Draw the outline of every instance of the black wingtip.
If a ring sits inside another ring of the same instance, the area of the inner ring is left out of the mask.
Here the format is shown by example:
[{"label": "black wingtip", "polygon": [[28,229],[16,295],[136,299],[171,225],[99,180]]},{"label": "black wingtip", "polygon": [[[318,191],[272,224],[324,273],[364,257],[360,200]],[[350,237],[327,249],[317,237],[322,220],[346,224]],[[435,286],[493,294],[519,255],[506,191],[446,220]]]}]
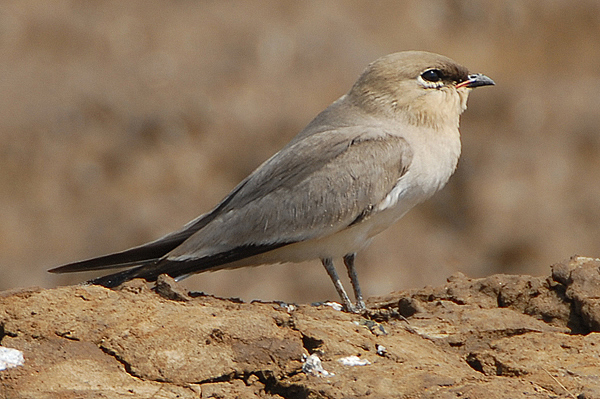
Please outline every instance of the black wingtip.
[{"label": "black wingtip", "polygon": [[166,240],[146,244],[123,251],[71,263],[47,270],[51,273],[66,273],[101,270],[111,269],[152,263],[156,261],[179,244],[181,240]]},{"label": "black wingtip", "polygon": [[132,266],[139,265],[143,262],[144,264],[153,262],[158,259],[131,260],[125,259],[119,254],[112,254],[104,256],[71,263],[57,267],[48,270],[48,272],[58,274],[66,273],[90,271],[110,269]]},{"label": "black wingtip", "polygon": [[66,273],[88,271],[111,269],[153,263],[178,246],[194,232],[194,228],[170,234],[155,241],[122,251],[71,263],[50,269],[48,272],[53,273]]},{"label": "black wingtip", "polygon": [[131,279],[142,278],[148,281],[155,281],[160,274],[166,274],[174,278],[178,278],[205,271],[218,269],[229,263],[256,255],[287,245],[289,243],[278,243],[266,245],[250,245],[238,247],[232,250],[203,258],[179,261],[166,258],[158,259],[149,259],[142,262],[131,262],[127,264],[105,264],[106,259],[113,256],[118,256],[122,261],[122,254],[115,254],[74,263],[48,270],[53,273],[61,273],[97,270],[127,266],[134,266],[122,271],[95,278],[87,282],[88,284],[99,285],[109,288],[114,288]]}]

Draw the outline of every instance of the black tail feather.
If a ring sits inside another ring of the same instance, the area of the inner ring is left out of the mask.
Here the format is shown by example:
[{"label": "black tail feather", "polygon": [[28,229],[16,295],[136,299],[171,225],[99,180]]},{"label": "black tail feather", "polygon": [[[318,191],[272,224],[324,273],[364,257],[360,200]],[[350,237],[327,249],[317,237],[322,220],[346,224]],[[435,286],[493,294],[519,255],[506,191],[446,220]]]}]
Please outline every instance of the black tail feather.
[{"label": "black tail feather", "polygon": [[189,223],[180,230],[169,234],[151,242],[119,252],[98,257],[71,263],[48,270],[53,273],[65,273],[109,269],[150,263],[155,262],[180,245],[192,235],[202,228],[215,217],[217,208],[209,213],[202,215],[193,221]]},{"label": "black tail feather", "polygon": [[171,234],[153,242],[119,252],[76,262],[71,263],[48,270],[50,273],[65,273],[99,270],[124,267],[128,266],[153,263],[181,244],[190,234],[183,234],[186,232],[182,232],[177,234]]},{"label": "black tail feather", "polygon": [[100,277],[95,278],[87,282],[88,284],[99,285],[103,286],[107,288],[114,288],[122,284],[127,281],[138,277],[136,274],[146,267],[146,265],[142,265],[134,268],[129,269],[119,272]]}]

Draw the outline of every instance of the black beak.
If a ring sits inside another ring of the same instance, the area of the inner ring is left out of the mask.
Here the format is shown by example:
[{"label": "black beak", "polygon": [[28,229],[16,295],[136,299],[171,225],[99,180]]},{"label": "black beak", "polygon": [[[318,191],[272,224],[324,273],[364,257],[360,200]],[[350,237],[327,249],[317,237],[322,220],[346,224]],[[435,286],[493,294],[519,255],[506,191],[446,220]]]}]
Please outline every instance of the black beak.
[{"label": "black beak", "polygon": [[472,74],[468,76],[468,80],[461,82],[456,85],[456,88],[464,87],[471,88],[490,85],[495,85],[494,81],[488,77],[482,74]]}]

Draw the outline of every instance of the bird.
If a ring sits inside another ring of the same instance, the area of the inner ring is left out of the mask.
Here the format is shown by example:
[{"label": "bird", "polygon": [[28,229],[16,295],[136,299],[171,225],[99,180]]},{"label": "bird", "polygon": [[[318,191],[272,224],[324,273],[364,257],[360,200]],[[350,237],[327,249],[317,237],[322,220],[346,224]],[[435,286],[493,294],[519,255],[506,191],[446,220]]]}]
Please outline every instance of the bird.
[{"label": "bird", "polygon": [[[461,151],[459,119],[466,107],[468,95],[473,88],[496,84],[484,74],[473,74],[446,56],[422,51],[403,51],[384,56],[369,64],[349,91],[320,113],[284,147],[259,166],[210,211],[189,222],[180,229],[148,243],[130,249],[53,268],[48,272],[59,273],[125,268],[118,272],[91,279],[87,283],[113,288],[136,277],[155,282],[159,275],[166,274],[178,281],[192,274],[223,269],[320,259],[347,312],[361,312],[366,310],[355,265],[355,254],[366,247],[374,237],[397,221],[416,205],[428,199],[445,185],[456,169]],[[350,300],[335,269],[333,259],[343,259],[354,291],[355,303]]]}]

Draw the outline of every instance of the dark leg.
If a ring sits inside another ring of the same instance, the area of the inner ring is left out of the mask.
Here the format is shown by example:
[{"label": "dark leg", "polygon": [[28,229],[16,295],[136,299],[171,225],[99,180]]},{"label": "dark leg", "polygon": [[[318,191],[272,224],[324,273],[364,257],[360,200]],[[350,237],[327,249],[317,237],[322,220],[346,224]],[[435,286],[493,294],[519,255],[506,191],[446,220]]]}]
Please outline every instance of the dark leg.
[{"label": "dark leg", "polygon": [[330,277],[347,311],[351,312],[355,312],[355,309],[346,292],[344,289],[335,269],[331,258],[321,258],[322,263]]},{"label": "dark leg", "polygon": [[344,256],[343,260],[348,272],[348,275],[351,281],[353,287],[354,293],[356,300],[356,307],[358,311],[364,310],[366,308],[363,299],[359,283],[357,274],[354,263],[356,253],[351,253]]}]

